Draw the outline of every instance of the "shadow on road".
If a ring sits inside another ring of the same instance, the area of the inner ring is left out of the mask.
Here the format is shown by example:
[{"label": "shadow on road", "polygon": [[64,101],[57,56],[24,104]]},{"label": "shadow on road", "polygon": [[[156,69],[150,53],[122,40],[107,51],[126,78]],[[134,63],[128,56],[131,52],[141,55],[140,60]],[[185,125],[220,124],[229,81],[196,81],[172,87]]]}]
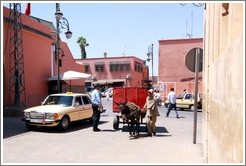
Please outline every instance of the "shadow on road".
[{"label": "shadow on road", "polygon": [[21,119],[20,117],[3,117],[3,138],[6,138],[14,136],[28,132],[28,130],[25,125],[25,124]]},{"label": "shadow on road", "polygon": [[[20,117],[4,117],[3,120],[3,139],[25,133],[29,132],[30,130],[27,129],[24,121],[22,121]],[[92,128],[92,124],[87,120],[81,120],[83,121],[79,121],[72,123],[71,124],[69,129],[65,131],[61,131],[57,129],[59,128],[53,127],[39,127],[31,132],[37,132],[56,133],[67,133],[85,129],[88,128]],[[110,121],[100,121],[100,124],[107,123]]]}]

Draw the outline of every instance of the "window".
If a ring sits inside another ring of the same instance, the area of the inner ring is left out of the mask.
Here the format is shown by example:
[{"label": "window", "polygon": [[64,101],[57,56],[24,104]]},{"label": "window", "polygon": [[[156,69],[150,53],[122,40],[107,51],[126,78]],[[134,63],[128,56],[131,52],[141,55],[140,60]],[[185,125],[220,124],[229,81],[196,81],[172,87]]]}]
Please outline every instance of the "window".
[{"label": "window", "polygon": [[82,105],[82,102],[81,97],[76,97],[75,102],[75,103],[79,103],[77,104]]},{"label": "window", "polygon": [[85,67],[85,73],[89,73],[89,66],[87,65],[83,66]]},{"label": "window", "polygon": [[95,71],[98,72],[103,72],[104,70],[104,66],[102,65],[95,65]]},{"label": "window", "polygon": [[130,69],[130,61],[113,61],[109,63],[110,67],[110,71],[129,71]]},{"label": "window", "polygon": [[137,62],[136,61],[134,67],[135,71],[140,72],[144,71],[143,70],[143,67],[141,63]]},{"label": "window", "polygon": [[91,104],[91,103],[90,99],[86,96],[82,96],[82,97],[84,104]]}]

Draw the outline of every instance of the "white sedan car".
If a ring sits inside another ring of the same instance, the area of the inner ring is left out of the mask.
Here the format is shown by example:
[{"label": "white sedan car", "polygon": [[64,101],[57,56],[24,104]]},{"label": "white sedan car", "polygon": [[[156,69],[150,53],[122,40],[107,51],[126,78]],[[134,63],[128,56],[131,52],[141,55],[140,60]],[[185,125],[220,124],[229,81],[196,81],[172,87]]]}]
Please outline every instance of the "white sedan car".
[{"label": "white sedan car", "polygon": [[69,128],[70,123],[75,121],[88,119],[91,123],[93,121],[92,116],[93,112],[90,97],[86,94],[73,93],[69,92],[69,93],[54,94],[50,95],[43,101],[41,106],[32,107],[24,110],[23,112],[22,119],[25,123],[27,128],[30,129],[34,129],[39,126],[42,127],[42,126],[53,127],[57,126],[60,130],[65,130]]}]

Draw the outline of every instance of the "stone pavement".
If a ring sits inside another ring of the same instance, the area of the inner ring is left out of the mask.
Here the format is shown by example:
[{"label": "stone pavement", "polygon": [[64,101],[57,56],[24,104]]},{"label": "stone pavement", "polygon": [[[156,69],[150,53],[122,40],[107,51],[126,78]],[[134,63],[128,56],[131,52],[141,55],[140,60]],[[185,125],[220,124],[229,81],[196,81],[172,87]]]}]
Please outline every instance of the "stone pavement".
[{"label": "stone pavement", "polygon": [[181,119],[176,119],[173,111],[168,118],[164,117],[164,107],[160,115],[157,120],[157,135],[152,137],[147,137],[144,124],[141,128],[140,136],[133,138],[130,137],[126,126],[120,123],[119,130],[113,130],[113,115],[107,112],[102,114],[99,127],[103,131],[99,132],[92,132],[92,127],[86,122],[79,122],[79,124],[74,124],[69,131],[63,133],[50,129],[41,129],[37,131],[28,131],[19,117],[4,117],[3,122],[2,159],[3,163],[16,163],[14,165],[28,163],[37,164],[45,164],[49,163],[54,164],[69,163],[70,165],[77,164],[105,164],[109,165],[122,164],[150,164],[154,165],[181,164],[200,164],[204,163],[201,142],[202,113],[198,112],[196,144],[193,144],[193,113],[188,111],[180,111]]}]

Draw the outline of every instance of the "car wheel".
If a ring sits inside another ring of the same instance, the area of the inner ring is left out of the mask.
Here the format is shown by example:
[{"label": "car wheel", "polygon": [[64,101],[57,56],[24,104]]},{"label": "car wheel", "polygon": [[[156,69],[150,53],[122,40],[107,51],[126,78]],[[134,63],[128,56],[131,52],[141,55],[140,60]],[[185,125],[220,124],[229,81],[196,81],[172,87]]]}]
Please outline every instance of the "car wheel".
[{"label": "car wheel", "polygon": [[114,118],[113,123],[113,127],[114,129],[118,129],[119,127],[119,116],[116,115]]},{"label": "car wheel", "polygon": [[190,108],[191,111],[194,111],[195,108],[194,105],[191,105]]},{"label": "car wheel", "polygon": [[59,130],[64,131],[68,129],[70,124],[70,121],[68,116],[64,116],[61,120],[58,125]]},{"label": "car wheel", "polygon": [[31,125],[27,123],[25,124],[26,126],[29,130],[33,130],[37,129],[37,127],[33,125]]}]

